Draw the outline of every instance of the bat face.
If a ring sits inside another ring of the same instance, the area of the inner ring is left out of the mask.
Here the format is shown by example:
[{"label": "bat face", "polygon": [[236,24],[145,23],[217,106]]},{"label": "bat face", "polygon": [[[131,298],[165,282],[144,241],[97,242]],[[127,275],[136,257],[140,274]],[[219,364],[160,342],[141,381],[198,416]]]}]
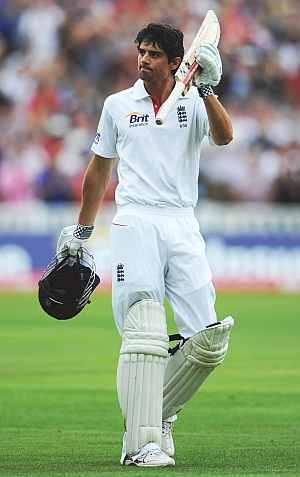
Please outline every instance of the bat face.
[{"label": "bat face", "polygon": [[209,9],[192,43],[175,75],[176,83],[175,87],[169,97],[162,106],[158,112],[156,118],[156,124],[160,125],[163,124],[165,118],[170,110],[173,106],[180,95],[184,96],[187,92],[191,84],[193,76],[198,69],[198,65],[195,59],[195,52],[197,48],[203,44],[211,44],[217,47],[220,36],[220,26],[217,17],[213,11]]},{"label": "bat face", "polygon": [[[213,11],[209,10],[200,27],[188,51],[184,57],[182,62],[177,72],[177,80],[185,82],[185,87],[190,80],[198,67],[198,65],[195,69],[195,52],[197,48],[204,44],[211,44],[217,47],[219,42],[220,34],[220,27],[218,19]],[[192,75],[189,74],[192,67],[194,71]],[[188,80],[186,76],[190,76]]]}]

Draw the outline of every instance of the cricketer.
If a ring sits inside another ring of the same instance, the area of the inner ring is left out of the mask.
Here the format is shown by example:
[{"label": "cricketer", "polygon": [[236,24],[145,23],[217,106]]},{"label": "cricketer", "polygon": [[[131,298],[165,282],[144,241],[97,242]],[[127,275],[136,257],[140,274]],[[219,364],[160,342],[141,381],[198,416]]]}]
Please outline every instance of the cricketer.
[{"label": "cricketer", "polygon": [[[234,323],[230,316],[218,322],[215,310],[215,292],[205,250],[205,244],[193,211],[197,202],[199,164],[203,139],[208,138],[210,145],[225,145],[231,142],[233,135],[230,117],[211,88],[219,83],[222,73],[222,63],[217,47],[210,44],[203,44],[195,50],[195,59],[201,68],[195,73],[193,85],[185,96],[179,97],[162,125],[156,125],[155,118],[160,107],[169,96],[175,84],[174,75],[184,55],[182,32],[168,25],[151,23],[138,33],[135,41],[137,48],[138,79],[132,87],[111,95],[105,100],[92,150],[93,156],[87,168],[83,182],[82,201],[77,225],[73,225],[71,235],[65,233],[64,246],[69,248],[70,254],[76,254],[93,232],[95,218],[112,170],[114,158],[119,157],[118,170],[119,183],[116,192],[117,211],[111,226],[112,250],[112,303],[115,322],[122,339],[117,374],[117,393],[125,425],[120,464],[147,467],[175,465],[172,426],[181,410],[214,369],[224,360],[228,346],[229,335]],[[165,311],[163,304],[165,296],[170,302],[181,341],[170,353]]]}]

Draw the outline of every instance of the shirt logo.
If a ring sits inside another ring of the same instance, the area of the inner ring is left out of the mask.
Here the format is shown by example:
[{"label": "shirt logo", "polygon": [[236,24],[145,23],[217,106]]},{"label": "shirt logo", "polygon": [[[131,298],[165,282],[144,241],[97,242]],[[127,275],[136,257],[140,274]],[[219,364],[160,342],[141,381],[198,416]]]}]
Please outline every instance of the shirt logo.
[{"label": "shirt logo", "polygon": [[149,114],[145,114],[137,112],[132,112],[126,115],[128,116],[125,117],[129,117],[129,127],[146,126],[148,125],[149,119]]},{"label": "shirt logo", "polygon": [[125,278],[124,264],[123,263],[119,263],[116,268],[117,270],[117,281],[120,282],[124,282]]},{"label": "shirt logo", "polygon": [[178,121],[180,125],[180,128],[187,127],[187,115],[186,111],[185,106],[178,106],[177,109],[177,115]]},{"label": "shirt logo", "polygon": [[95,144],[99,144],[99,142],[101,137],[100,133],[97,133],[95,137],[94,142]]}]

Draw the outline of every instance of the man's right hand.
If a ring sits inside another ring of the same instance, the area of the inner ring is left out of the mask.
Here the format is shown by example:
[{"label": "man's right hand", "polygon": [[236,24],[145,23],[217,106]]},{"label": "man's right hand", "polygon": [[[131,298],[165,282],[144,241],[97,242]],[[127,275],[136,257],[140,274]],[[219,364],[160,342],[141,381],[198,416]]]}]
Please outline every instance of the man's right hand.
[{"label": "man's right hand", "polygon": [[57,245],[57,253],[69,250],[70,255],[76,255],[80,249],[90,237],[92,233],[94,226],[89,226],[77,224],[77,225],[68,226],[63,228],[59,237]]}]

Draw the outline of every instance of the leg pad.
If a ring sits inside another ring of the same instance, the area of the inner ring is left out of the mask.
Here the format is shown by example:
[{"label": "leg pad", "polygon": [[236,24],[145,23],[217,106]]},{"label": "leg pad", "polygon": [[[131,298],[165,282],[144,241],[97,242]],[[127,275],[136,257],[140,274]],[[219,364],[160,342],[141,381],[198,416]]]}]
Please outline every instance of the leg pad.
[{"label": "leg pad", "polygon": [[233,317],[226,317],[220,324],[206,329],[196,334],[190,338],[169,358],[165,374],[164,384],[163,405],[163,419],[167,419],[174,415],[183,408],[185,404],[193,395],[213,370],[217,366],[223,362],[228,349],[228,344],[230,332],[234,323]]},{"label": "leg pad", "polygon": [[160,446],[161,440],[162,405],[164,372],[168,355],[168,339],[165,314],[164,309],[159,303],[152,300],[142,300],[130,308],[124,324],[117,379],[118,394],[120,406],[126,423],[126,453],[131,454],[138,451],[141,447],[150,442],[155,442]]}]

